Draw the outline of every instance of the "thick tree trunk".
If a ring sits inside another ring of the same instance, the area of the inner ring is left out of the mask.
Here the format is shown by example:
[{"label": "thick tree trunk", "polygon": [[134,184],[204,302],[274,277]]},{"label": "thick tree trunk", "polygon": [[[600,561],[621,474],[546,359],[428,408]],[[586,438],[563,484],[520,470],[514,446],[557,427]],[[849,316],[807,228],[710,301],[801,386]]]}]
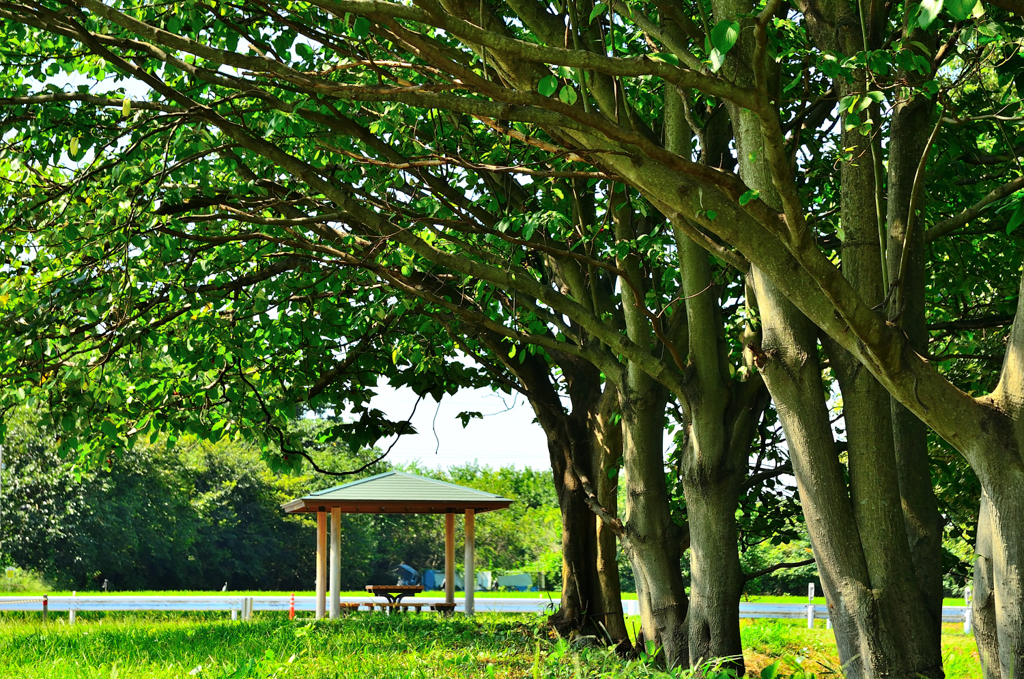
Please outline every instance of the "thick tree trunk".
[{"label": "thick tree trunk", "polygon": [[[591,509],[577,471],[594,478],[601,470],[594,464],[612,455],[618,456],[618,450],[604,452],[593,447],[594,442],[585,428],[573,427],[575,436],[567,436],[564,427],[546,427],[554,481],[562,516],[562,592],[559,610],[550,617],[549,622],[560,636],[569,637],[579,634],[593,635],[614,645],[628,638],[622,612],[613,536]],[[573,469],[570,460],[576,461],[577,469]]]},{"label": "thick tree trunk", "polygon": [[[591,469],[598,501],[613,517],[618,515],[617,504],[619,468],[623,450],[622,437],[622,428],[615,416],[619,405],[616,389],[608,385],[599,405],[589,416],[592,458]],[[600,598],[600,609],[592,614],[601,625],[610,642],[617,644],[628,641],[628,632],[624,622],[617,559],[617,538],[611,527],[599,518],[595,517],[597,559],[596,564]]]},{"label": "thick tree trunk", "polygon": [[[1024,474],[1017,446],[1008,447],[1007,463],[997,476],[982,481],[988,502],[989,546],[991,550],[991,580],[994,592],[994,612],[1000,676],[1006,679],[1019,676],[1024,668]],[[979,646],[981,654],[990,650]]]},{"label": "thick tree trunk", "polygon": [[690,533],[691,586],[689,622],[689,652],[692,665],[697,665],[714,659],[727,658],[726,664],[742,672],[743,662],[739,622],[739,607],[744,581],[737,551],[738,538],[735,519],[739,491],[738,474],[726,472],[721,478],[706,478],[698,482],[684,482]]},{"label": "thick tree trunk", "polygon": [[630,373],[620,395],[624,438],[624,462],[626,486],[626,538],[623,543],[634,572],[640,604],[644,641],[655,645],[663,655],[664,662],[669,666],[686,665],[689,661],[686,617],[688,606],[680,565],[680,528],[673,523],[669,511],[669,501],[664,469],[663,438],[665,399],[663,389],[644,374]]},{"label": "thick tree trunk", "polygon": [[[917,169],[933,125],[930,100],[920,99],[896,105],[891,124],[888,172],[888,236],[887,261],[889,280],[903,288],[904,308],[900,310],[903,329],[910,341],[911,348],[922,355],[927,355],[928,336],[925,318],[925,289],[926,285],[924,228],[921,223],[908,234],[908,220]],[[907,536],[918,584],[918,589],[931,620],[932,643],[938,654],[941,634],[942,578],[941,547],[943,522],[933,488],[927,446],[927,428],[917,417],[894,399],[890,397],[898,475]],[[904,247],[909,249],[908,264],[900,281],[900,265]],[[882,299],[865,298],[875,303]]]},{"label": "thick tree trunk", "polygon": [[[566,357],[559,366],[570,391],[571,412],[567,412],[551,379],[552,366],[539,356],[529,355],[522,361],[507,361],[506,366],[526,389],[538,421],[545,432],[562,521],[562,592],[559,610],[549,618],[549,623],[560,636],[591,635],[615,645],[629,639],[622,614],[614,536],[593,511],[581,478],[607,478],[609,469],[616,465],[622,454],[621,426],[613,422],[612,414],[618,403],[617,391],[610,385],[602,385],[599,372],[593,365]],[[505,356],[500,338],[481,333],[480,338],[498,356]],[[599,498],[614,516],[614,490],[599,486]]]},{"label": "thick tree trunk", "polygon": [[[897,503],[888,512],[884,506],[859,506],[855,511],[850,502],[830,427],[816,348],[816,329],[754,269],[754,277],[764,330],[764,375],[783,423],[811,540],[834,623],[841,661],[847,678],[934,676],[940,669],[923,638],[923,617],[908,564],[893,564],[894,557],[883,552],[892,549],[908,553]],[[855,429],[868,426],[872,419],[888,421],[887,400],[881,399],[874,411],[861,407],[853,411],[866,421],[853,423]],[[859,471],[851,461],[852,484],[884,483],[870,467]],[[851,458],[860,455],[868,462],[872,454],[851,451]],[[898,489],[889,488],[889,495],[898,498]],[[855,491],[856,503],[867,497]],[[905,589],[909,579],[910,595],[899,593]]]},{"label": "thick tree trunk", "polygon": [[[535,411],[547,435],[553,476],[562,516],[562,592],[559,610],[550,617],[549,623],[563,638],[586,633],[616,646],[628,638],[622,613],[614,537],[590,507],[579,473],[594,479],[604,471],[611,460],[618,460],[622,444],[611,431],[602,437],[593,436],[586,424],[599,416],[602,402],[610,399],[615,400],[615,392],[612,388],[607,398],[597,393],[584,414],[575,411],[582,404],[576,403],[572,414],[552,413],[553,404],[534,404]],[[602,448],[602,444],[617,446],[613,448]]]},{"label": "thick tree trunk", "polygon": [[[941,676],[940,626],[941,614],[941,573],[934,568],[938,553],[930,561],[921,541],[917,541],[919,561],[932,567],[924,577],[915,569],[907,533],[927,532],[917,526],[907,528],[903,509],[910,506],[922,511],[929,497],[935,506],[925,452],[922,472],[907,470],[906,478],[901,479],[894,424],[887,391],[854,357],[831,342],[826,343],[843,395],[843,409],[848,443],[849,495],[871,586],[884,626],[903,630],[904,637],[895,647],[898,653],[901,649],[906,663],[926,676]],[[843,147],[851,153],[851,159],[842,165],[841,221],[845,234],[842,250],[842,272],[856,291],[870,304],[881,304],[885,296],[882,273],[880,210],[876,192],[875,164],[873,160],[882,150],[872,148],[872,140],[853,128],[843,134]],[[924,443],[924,431],[906,427],[899,431],[905,466]],[[940,597],[929,602],[920,584],[937,573]],[[843,96],[864,91],[865,82],[844,85]],[[916,308],[923,309],[923,288]],[[905,489],[911,498],[909,502],[901,495]],[[861,630],[850,630],[846,633],[864,635]]]},{"label": "thick tree trunk", "polygon": [[991,510],[988,498],[983,491],[980,505],[973,580],[972,625],[979,652],[979,656],[985,679],[1001,679],[996,612],[993,565]]},{"label": "thick tree trunk", "polygon": [[[757,398],[737,398],[756,394],[755,390],[743,390],[741,385],[732,384],[727,371],[724,335],[708,254],[677,227],[675,233],[689,332],[686,378],[690,387],[686,404],[686,443],[682,455],[682,480],[690,531],[691,590],[689,620],[689,657],[693,665],[726,657],[728,665],[742,674],[744,670],[739,623],[739,606],[744,580],[739,558],[736,512],[753,430],[764,404],[757,408]],[[666,148],[688,156],[692,133],[687,125],[679,93],[671,90],[665,94]],[[754,416],[728,418],[730,401],[735,409],[748,407],[757,411]],[[730,399],[730,386],[735,387],[736,398]]]}]

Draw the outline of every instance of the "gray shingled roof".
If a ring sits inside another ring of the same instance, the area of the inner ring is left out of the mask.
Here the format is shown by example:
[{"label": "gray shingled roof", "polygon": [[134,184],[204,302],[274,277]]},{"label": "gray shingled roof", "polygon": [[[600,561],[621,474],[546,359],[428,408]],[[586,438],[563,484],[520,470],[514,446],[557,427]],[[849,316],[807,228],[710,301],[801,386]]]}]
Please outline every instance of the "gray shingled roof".
[{"label": "gray shingled roof", "polygon": [[468,508],[483,511],[507,507],[512,501],[498,495],[454,484],[396,471],[391,471],[313,493],[284,504],[283,508],[288,512],[315,511],[321,506],[342,506],[345,511],[368,512],[410,512],[439,513],[449,511],[463,511]]}]

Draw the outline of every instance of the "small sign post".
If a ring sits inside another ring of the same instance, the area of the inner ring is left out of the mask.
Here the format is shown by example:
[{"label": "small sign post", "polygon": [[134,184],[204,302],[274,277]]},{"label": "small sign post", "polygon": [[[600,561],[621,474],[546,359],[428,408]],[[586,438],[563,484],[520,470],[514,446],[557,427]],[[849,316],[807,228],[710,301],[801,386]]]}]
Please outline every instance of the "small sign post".
[{"label": "small sign post", "polygon": [[807,619],[807,625],[808,629],[813,629],[814,625],[814,606],[815,586],[813,582],[808,584],[808,596]]},{"label": "small sign post", "polygon": [[967,634],[971,633],[972,629],[972,613],[973,609],[972,602],[972,589],[968,586],[964,592],[965,606],[966,606],[964,614],[964,633]]}]

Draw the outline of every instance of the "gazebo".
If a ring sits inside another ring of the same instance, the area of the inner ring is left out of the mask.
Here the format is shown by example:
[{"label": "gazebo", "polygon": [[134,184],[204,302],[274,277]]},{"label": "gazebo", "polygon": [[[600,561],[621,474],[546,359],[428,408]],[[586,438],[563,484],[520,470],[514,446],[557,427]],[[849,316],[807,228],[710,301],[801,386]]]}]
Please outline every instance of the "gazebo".
[{"label": "gazebo", "polygon": [[[327,610],[327,573],[330,572],[330,618],[340,616],[340,552],[341,546],[340,519],[342,513],[445,514],[445,601],[454,605],[455,538],[454,534],[455,514],[465,514],[465,612],[472,616],[474,609],[475,562],[475,514],[507,508],[513,501],[497,495],[458,485],[401,472],[392,471],[330,488],[284,503],[282,507],[286,513],[317,513],[316,618],[322,618]],[[328,512],[330,516],[330,566],[328,572]]]}]

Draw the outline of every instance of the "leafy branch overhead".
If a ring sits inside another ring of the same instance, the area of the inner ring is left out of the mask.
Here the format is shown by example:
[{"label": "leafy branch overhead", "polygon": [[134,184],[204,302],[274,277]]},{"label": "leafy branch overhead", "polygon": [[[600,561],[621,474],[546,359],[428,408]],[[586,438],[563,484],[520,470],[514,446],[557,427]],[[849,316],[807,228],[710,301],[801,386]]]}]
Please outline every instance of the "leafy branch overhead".
[{"label": "leafy branch overhead", "polygon": [[[169,431],[219,436],[243,432],[287,452],[287,424],[303,409],[352,413],[328,434],[361,446],[406,429],[368,405],[378,377],[438,398],[463,386],[491,385],[526,394],[556,440],[583,441],[579,421],[612,423],[609,403],[617,402],[622,453],[632,508],[623,522],[599,482],[607,471],[554,452],[575,495],[618,532],[637,573],[678,573],[679,546],[734,530],[744,477],[783,468],[753,451],[774,449],[762,424],[771,390],[801,491],[835,500],[826,511],[807,501],[808,524],[821,555],[847,611],[867,604],[853,595],[889,578],[874,554],[909,564],[920,541],[878,527],[899,525],[910,487],[930,494],[926,452],[912,464],[903,459],[904,418],[917,418],[962,455],[992,503],[986,522],[1001,545],[997,601],[1024,601],[1014,569],[1024,562],[1024,523],[1017,520],[1024,480],[1024,327],[983,322],[1014,317],[1021,303],[1021,6],[1016,0],[912,2],[609,2],[328,0],[135,5],[113,0],[12,0],[1,5],[0,192],[0,410],[17,403],[48,403],[67,435],[61,446],[88,462]],[[679,630],[706,613],[701,602],[726,600],[697,582],[690,619],[682,585],[674,580],[643,606],[673,663],[692,650]],[[871,638],[867,625],[851,618],[851,657],[864,657],[867,676],[926,673],[939,666]],[[667,489],[661,438],[668,412],[678,426],[675,489]],[[1024,649],[1023,604],[999,618],[1006,649]],[[845,422],[883,422],[837,441],[830,410],[838,382]],[[734,657],[738,642],[719,630],[712,641],[690,638],[698,656]],[[743,573],[732,552],[714,558],[732,588]],[[685,495],[687,527],[672,521],[665,495]],[[1015,650],[995,654],[1009,673]]]}]

